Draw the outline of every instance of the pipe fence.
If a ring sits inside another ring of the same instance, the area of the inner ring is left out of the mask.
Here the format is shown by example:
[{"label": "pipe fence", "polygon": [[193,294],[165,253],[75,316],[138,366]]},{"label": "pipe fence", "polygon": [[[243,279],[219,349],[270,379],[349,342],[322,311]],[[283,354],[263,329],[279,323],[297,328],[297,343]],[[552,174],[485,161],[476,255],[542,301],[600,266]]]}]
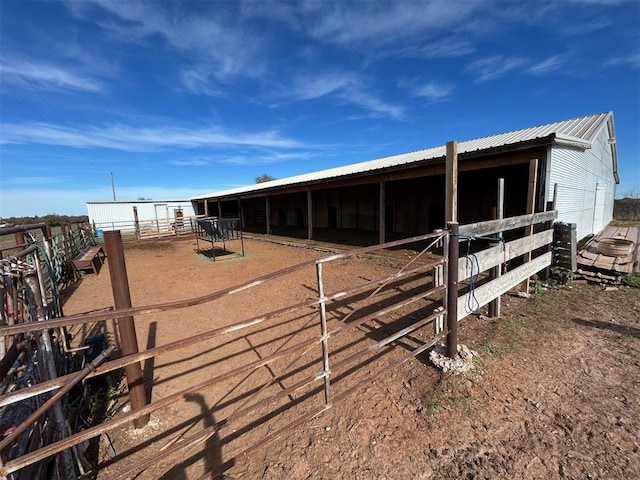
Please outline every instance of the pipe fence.
[{"label": "pipe fence", "polygon": [[[159,313],[219,305],[225,302],[254,300],[289,275],[303,272],[314,282],[313,295],[273,310],[269,310],[129,355],[106,362],[85,376],[89,379],[149,359],[170,358],[196,350],[191,358],[211,358],[211,371],[206,364],[198,366],[201,380],[81,431],[46,443],[22,455],[10,455],[16,444],[5,440],[1,445],[4,464],[0,473],[8,476],[70,451],[78,444],[189,399],[213,392],[222,397],[210,411],[221,417],[190,435],[188,428],[161,449],[137,462],[135,466],[117,478],[131,478],[169,457],[215,436],[226,448],[225,458],[206,475],[221,474],[244,456],[268,444],[355,394],[360,388],[412,358],[419,356],[445,337],[455,346],[458,320],[475,311],[550,263],[549,234],[544,228],[556,215],[555,211],[463,226],[440,232],[358,249],[306,262],[198,297],[165,303],[38,320],[30,316],[0,327],[0,335],[23,337],[45,331],[135,316],[136,323],[152,314],[155,321],[170,321],[171,316]],[[344,277],[340,269],[378,250],[410,247],[417,252],[409,262],[377,278]],[[65,387],[77,377],[71,372],[0,395],[0,408],[23,403]],[[519,237],[508,242],[488,235],[512,230]],[[540,232],[524,237],[517,233],[527,226],[543,224]],[[490,281],[486,271],[499,266],[503,275]],[[254,345],[265,334],[272,339]],[[238,341],[250,345],[241,350]],[[212,317],[204,324],[216,324]]]}]

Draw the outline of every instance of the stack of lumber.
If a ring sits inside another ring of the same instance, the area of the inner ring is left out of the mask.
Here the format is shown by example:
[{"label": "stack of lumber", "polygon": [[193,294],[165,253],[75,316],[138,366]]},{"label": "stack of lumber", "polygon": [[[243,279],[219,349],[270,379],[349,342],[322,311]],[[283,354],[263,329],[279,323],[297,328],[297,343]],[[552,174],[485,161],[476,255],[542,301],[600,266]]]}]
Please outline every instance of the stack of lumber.
[{"label": "stack of lumber", "polygon": [[589,281],[601,283],[620,284],[623,276],[636,272],[640,272],[640,227],[607,227],[592,239],[578,252],[577,259],[578,274]]}]

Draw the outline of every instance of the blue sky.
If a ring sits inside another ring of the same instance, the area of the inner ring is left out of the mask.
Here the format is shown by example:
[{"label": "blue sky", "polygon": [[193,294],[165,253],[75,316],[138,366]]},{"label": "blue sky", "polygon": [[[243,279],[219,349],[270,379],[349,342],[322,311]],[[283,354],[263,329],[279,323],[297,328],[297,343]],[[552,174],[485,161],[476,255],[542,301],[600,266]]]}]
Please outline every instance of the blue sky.
[{"label": "blue sky", "polygon": [[178,199],[252,183],[262,173],[278,178],[411,151],[610,110],[615,114],[621,181],[617,193],[640,192],[640,1],[596,0],[477,0],[297,2],[242,1],[234,2],[36,1],[0,0],[0,216],[86,213],[85,201],[111,200],[110,172],[114,174],[117,199]]}]

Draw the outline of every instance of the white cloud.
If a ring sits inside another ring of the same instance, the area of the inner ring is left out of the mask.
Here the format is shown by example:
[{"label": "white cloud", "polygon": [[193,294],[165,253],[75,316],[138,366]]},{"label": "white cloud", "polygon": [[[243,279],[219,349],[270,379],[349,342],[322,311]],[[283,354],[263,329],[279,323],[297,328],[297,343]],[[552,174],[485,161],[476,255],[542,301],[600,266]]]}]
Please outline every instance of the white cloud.
[{"label": "white cloud", "polygon": [[630,55],[613,57],[605,62],[605,66],[628,66],[632,68],[640,68],[640,54],[632,54]]},{"label": "white cloud", "polygon": [[0,74],[5,80],[23,87],[31,89],[35,87],[50,90],[66,89],[71,90],[91,92],[100,92],[104,91],[105,87],[104,83],[100,81],[81,74],[70,69],[59,66],[55,66],[28,60],[15,61],[10,60],[4,55],[4,59],[0,65]]},{"label": "white cloud", "polygon": [[479,7],[478,2],[429,0],[420,2],[381,2],[331,3],[329,8],[318,8],[308,13],[305,17],[311,36],[327,42],[348,45],[365,43],[379,45],[393,43],[398,40],[410,38],[420,32],[446,31],[452,24],[457,24]]},{"label": "white cloud", "polygon": [[433,102],[445,100],[449,98],[453,92],[453,88],[451,85],[441,84],[434,82],[430,82],[418,87],[413,90],[414,95],[425,98]]},{"label": "white cloud", "polygon": [[369,111],[370,115],[375,118],[388,118],[398,120],[404,118],[405,114],[405,109],[402,105],[388,103],[363,90],[357,89],[348,89],[341,97],[344,101],[361,107]]},{"label": "white cloud", "polygon": [[[116,40],[127,43],[156,42],[160,39],[182,53],[184,63],[207,63],[210,67],[207,73],[218,80],[225,81],[236,75],[259,77],[264,71],[261,53],[265,45],[264,39],[260,38],[238,24],[238,18],[227,9],[217,8],[209,11],[206,15],[196,13],[186,14],[186,8],[179,6],[172,10],[164,9],[165,4],[155,2],[145,3],[132,1],[122,2],[115,2],[104,0],[88,0],[84,2],[67,2],[68,8],[79,17],[96,23],[108,32]],[[187,88],[193,87],[193,77],[183,76]],[[104,10],[111,14],[110,20],[105,20]],[[98,15],[95,7],[101,10]]]},{"label": "white cloud", "polygon": [[212,80],[213,74],[210,68],[205,65],[201,64],[184,68],[179,72],[179,79],[184,88],[192,93],[199,95],[215,96],[217,97],[224,96],[224,93],[219,89],[213,86],[213,82]]},{"label": "white cloud", "polygon": [[496,79],[504,75],[524,63],[524,59],[520,57],[506,57],[499,55],[489,57],[472,62],[467,68],[470,73],[475,76],[475,82],[478,83]]},{"label": "white cloud", "polygon": [[335,73],[307,75],[300,75],[296,78],[291,87],[287,92],[287,94],[298,100],[309,100],[318,98],[335,93],[357,83],[355,76],[352,74],[344,72],[337,72]]},{"label": "white cloud", "polygon": [[406,48],[397,54],[403,56],[425,58],[451,58],[464,56],[472,53],[476,50],[476,46],[469,40],[458,38],[459,39],[447,37],[439,40],[428,43],[419,47],[412,47]]},{"label": "white cloud", "polygon": [[183,148],[243,146],[252,147],[293,148],[302,146],[299,141],[281,136],[275,129],[254,133],[233,133],[214,126],[200,129],[171,127],[136,127],[120,124],[97,126],[68,127],[46,123],[27,123],[25,124],[4,124],[0,135],[0,144],[34,144],[57,145],[79,148],[104,148],[128,151],[150,152],[179,147]]},{"label": "white cloud", "polygon": [[541,76],[555,71],[561,68],[563,64],[563,59],[558,55],[549,58],[545,60],[535,64],[526,70],[527,72],[533,75]]}]

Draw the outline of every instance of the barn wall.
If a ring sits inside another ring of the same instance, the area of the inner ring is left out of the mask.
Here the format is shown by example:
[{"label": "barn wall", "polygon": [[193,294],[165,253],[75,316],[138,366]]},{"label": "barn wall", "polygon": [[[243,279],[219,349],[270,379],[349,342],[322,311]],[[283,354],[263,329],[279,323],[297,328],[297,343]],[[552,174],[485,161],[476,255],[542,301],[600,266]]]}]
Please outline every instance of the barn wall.
[{"label": "barn wall", "polygon": [[[613,205],[616,184],[613,172],[613,164],[611,148],[608,142],[608,132],[605,124],[598,134],[591,149],[585,150],[564,146],[553,146],[551,155],[550,185],[558,183],[557,203],[558,221],[577,224],[577,239],[599,232],[611,221],[613,214]],[[552,200],[553,191],[551,187],[548,200]]]}]

